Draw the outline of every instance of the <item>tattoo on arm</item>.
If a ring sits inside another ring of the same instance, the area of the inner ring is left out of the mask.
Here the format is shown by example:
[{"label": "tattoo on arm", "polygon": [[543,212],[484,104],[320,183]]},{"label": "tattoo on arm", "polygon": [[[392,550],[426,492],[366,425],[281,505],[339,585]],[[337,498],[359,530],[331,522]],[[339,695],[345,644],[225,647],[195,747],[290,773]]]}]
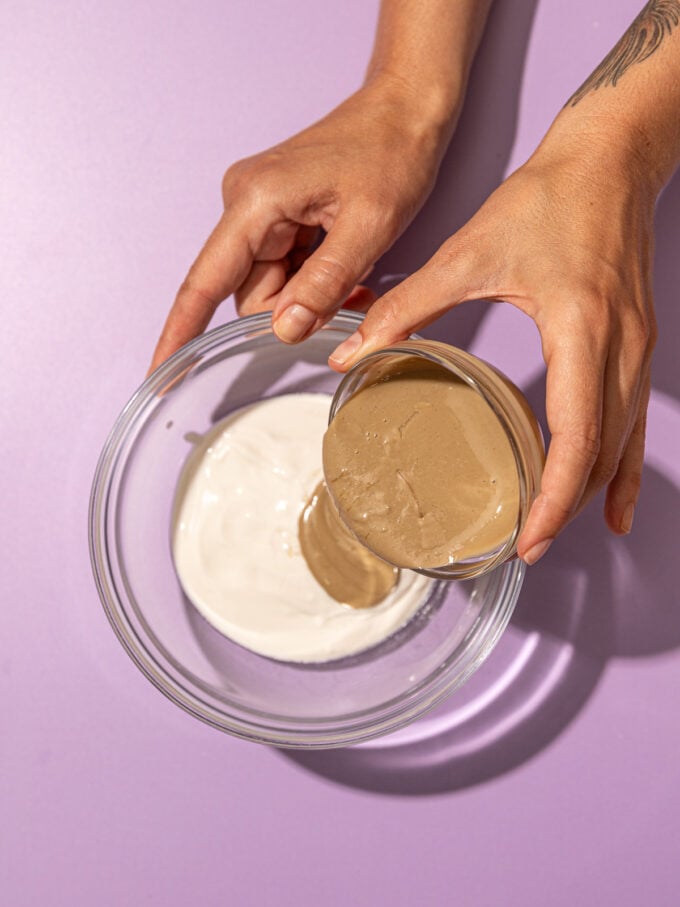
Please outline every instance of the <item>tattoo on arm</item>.
[{"label": "tattoo on arm", "polygon": [[632,65],[642,62],[654,54],[664,40],[680,23],[680,0],[650,0],[640,12],[624,35],[596,69],[567,102],[566,106],[575,106],[584,96],[604,86],[615,87],[622,76]]}]

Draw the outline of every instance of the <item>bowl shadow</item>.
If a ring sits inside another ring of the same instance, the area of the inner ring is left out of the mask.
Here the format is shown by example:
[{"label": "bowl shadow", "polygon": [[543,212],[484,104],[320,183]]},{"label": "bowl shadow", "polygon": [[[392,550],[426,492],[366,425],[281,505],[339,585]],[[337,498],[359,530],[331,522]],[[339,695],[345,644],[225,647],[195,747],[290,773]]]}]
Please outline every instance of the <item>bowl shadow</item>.
[{"label": "bowl shadow", "polygon": [[285,758],[335,783],[378,793],[416,796],[456,791],[488,781],[521,766],[550,745],[577,716],[595,690],[610,658],[641,657],[669,651],[680,647],[680,611],[676,606],[676,583],[671,571],[680,518],[678,487],[650,467],[645,469],[645,491],[636,515],[636,531],[625,540],[608,538],[597,507],[591,507],[562,535],[560,544],[538,567],[528,571],[520,600],[507,632],[509,650],[503,654],[504,640],[472,679],[429,716],[419,720],[411,728],[369,744],[328,751],[281,751]]},{"label": "bowl shadow", "polygon": [[[481,784],[520,768],[552,744],[583,710],[612,658],[644,658],[680,648],[680,609],[676,608],[675,548],[680,526],[677,485],[647,464],[633,533],[624,539],[609,536],[596,500],[560,538],[560,542],[537,567],[529,571],[512,621],[493,654],[469,681],[443,704],[406,730],[366,744],[337,750],[281,750],[281,756],[334,783],[379,794],[417,796],[453,792]],[[369,282],[380,295],[423,264],[446,238],[463,225],[504,178],[514,141],[518,101],[526,48],[537,3],[495,3],[471,78],[468,99],[453,144],[442,165],[435,192],[407,232],[377,264]],[[658,204],[655,283],[661,333],[653,366],[653,385],[678,399],[677,362],[673,327],[680,317],[680,309],[669,304],[680,279],[680,263],[674,252],[674,239],[680,229],[680,174],[676,174]],[[482,302],[455,308],[422,333],[469,349],[489,308]],[[525,391],[546,432],[544,408],[545,386],[543,377]]]}]

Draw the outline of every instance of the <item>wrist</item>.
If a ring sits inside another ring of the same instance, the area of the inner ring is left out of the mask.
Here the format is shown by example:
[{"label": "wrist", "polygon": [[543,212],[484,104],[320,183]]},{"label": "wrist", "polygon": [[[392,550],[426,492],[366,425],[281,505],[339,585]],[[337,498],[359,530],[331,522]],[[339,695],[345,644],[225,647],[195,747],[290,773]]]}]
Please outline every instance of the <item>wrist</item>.
[{"label": "wrist", "polygon": [[625,98],[613,95],[589,97],[579,102],[578,106],[568,105],[558,114],[540,146],[554,151],[561,145],[567,148],[577,144],[595,166],[622,168],[624,174],[656,199],[677,166],[680,156],[680,131],[677,116],[664,115],[661,103],[650,103],[638,92],[629,91]]},{"label": "wrist", "polygon": [[434,147],[438,156],[443,156],[455,128],[462,106],[465,87],[452,76],[438,81],[434,80],[425,84],[417,84],[398,72],[382,68],[369,70],[361,91],[370,94],[387,114],[400,121],[404,128],[417,139]]},{"label": "wrist", "polygon": [[652,205],[674,169],[639,125],[608,113],[601,114],[593,112],[576,116],[571,110],[565,110],[558,115],[529,161],[532,165],[552,164],[569,161],[574,162],[591,179],[603,187],[621,184],[634,189]]}]

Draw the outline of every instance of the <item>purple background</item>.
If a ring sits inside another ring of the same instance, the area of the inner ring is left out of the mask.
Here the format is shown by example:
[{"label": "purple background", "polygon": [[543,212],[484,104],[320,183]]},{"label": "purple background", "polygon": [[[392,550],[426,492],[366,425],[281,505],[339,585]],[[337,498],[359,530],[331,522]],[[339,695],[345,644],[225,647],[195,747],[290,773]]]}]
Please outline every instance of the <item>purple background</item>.
[{"label": "purple background", "polygon": [[[411,736],[362,750],[291,755],[231,739],[191,719],[163,698],[132,665],[108,627],[91,580],[86,537],[87,502],[94,465],[111,423],[141,378],[168,305],[190,261],[220,213],[220,176],[230,162],[281,139],[322,114],[358,85],[368,53],[378,0],[323,4],[317,0],[192,2],[4,2],[0,11],[0,242],[1,561],[0,666],[0,890],[7,905],[234,904],[459,904],[471,905],[674,904],[678,902],[680,613],[674,567],[677,562],[680,414],[677,362],[680,207],[680,178],[671,183],[659,205],[656,280],[661,337],[656,355],[644,494],[630,539],[613,541],[593,505],[528,576],[516,616],[500,646],[461,699],[410,730]],[[624,29],[642,0],[498,0],[477,62],[466,110],[434,195],[416,224],[376,271],[376,279],[411,270],[473,212],[502,176],[526,158],[563,102]],[[495,361],[520,382],[540,409],[543,380],[534,326],[510,307],[472,304],[441,320],[438,333]]]}]

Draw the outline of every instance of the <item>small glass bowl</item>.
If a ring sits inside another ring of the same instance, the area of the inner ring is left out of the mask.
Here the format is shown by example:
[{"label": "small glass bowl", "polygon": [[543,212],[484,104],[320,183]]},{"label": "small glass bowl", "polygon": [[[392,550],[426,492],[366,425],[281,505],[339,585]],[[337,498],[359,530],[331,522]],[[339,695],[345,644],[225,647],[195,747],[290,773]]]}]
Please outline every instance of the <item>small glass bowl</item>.
[{"label": "small glass bowl", "polygon": [[[529,403],[519,389],[501,372],[476,356],[442,342],[418,338],[378,351],[363,357],[347,372],[338,386],[331,405],[330,421],[353,396],[367,386],[381,380],[387,370],[407,360],[421,359],[439,366],[467,384],[484,399],[497,418],[509,443],[516,463],[519,488],[519,508],[512,531],[502,544],[473,558],[463,559],[440,566],[427,568],[413,567],[418,572],[437,579],[468,579],[485,574],[516,556],[516,543],[526,521],[531,506],[539,490],[545,455],[542,432]],[[340,515],[350,531],[354,529],[338,506]],[[381,557],[383,552],[373,551]]]},{"label": "small glass bowl", "polygon": [[329,354],[358,328],[363,316],[345,311],[300,346],[285,346],[274,337],[268,313],[247,317],[218,328],[187,344],[147,379],[123,409],[104,446],[94,477],[89,512],[90,553],[95,580],[107,617],[121,643],[144,675],[176,705],[212,726],[245,739],[287,747],[340,747],[378,736],[410,723],[461,685],[487,657],[510,619],[524,577],[524,565],[516,559],[471,582],[433,582],[427,599],[406,626],[374,648],[345,659],[310,665],[277,661],[255,654],[225,637],[204,620],[183,593],[174,569],[169,535],[176,482],[191,448],[191,432],[203,433],[232,411],[266,397],[297,392],[334,394],[341,378],[326,365]]}]

